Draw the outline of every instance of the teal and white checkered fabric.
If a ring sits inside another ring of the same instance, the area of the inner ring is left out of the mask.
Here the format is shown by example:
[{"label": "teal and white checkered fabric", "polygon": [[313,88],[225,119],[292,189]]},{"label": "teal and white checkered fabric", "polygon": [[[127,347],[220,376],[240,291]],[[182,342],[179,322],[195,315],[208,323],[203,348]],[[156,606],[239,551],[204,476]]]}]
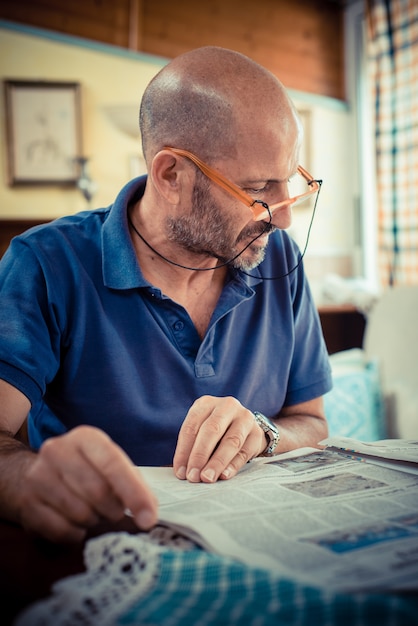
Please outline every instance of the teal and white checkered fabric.
[{"label": "teal and white checkered fabric", "polygon": [[203,626],[286,626],[337,626],[384,625],[416,626],[418,622],[418,599],[414,602],[387,595],[336,595],[279,578],[264,570],[252,569],[239,563],[208,553],[196,551],[182,553],[170,551],[161,554],[161,567],[159,576],[153,588],[145,597],[138,600],[119,620],[118,624],[129,625],[160,624],[166,626],[194,625]]},{"label": "teal and white checkered fabric", "polygon": [[15,626],[274,626],[417,626],[418,610],[418,597],[364,594],[350,595],[337,594],[299,584],[293,580],[286,580],[268,571],[249,567],[236,561],[189,546],[177,548],[162,546],[142,534],[112,533],[88,542],[86,552],[86,572],[56,583],[52,597],[35,605],[20,616]]}]

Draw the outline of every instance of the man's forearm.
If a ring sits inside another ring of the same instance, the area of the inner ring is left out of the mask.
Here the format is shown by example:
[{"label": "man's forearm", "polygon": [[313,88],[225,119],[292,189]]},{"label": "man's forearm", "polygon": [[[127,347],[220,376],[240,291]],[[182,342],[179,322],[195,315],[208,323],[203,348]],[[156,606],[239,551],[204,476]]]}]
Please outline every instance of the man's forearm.
[{"label": "man's forearm", "polygon": [[281,439],[277,451],[278,453],[285,452],[301,447],[318,447],[318,442],[328,437],[328,425],[324,414],[323,399],[319,397],[317,398],[294,406],[283,407],[276,419],[273,419],[279,430]]}]

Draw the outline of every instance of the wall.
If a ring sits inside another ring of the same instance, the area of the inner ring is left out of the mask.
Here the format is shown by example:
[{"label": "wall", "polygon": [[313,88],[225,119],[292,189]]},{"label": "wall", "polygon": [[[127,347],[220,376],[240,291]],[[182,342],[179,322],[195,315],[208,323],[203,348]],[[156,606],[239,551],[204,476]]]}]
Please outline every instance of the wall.
[{"label": "wall", "polygon": [[[353,142],[352,115],[349,108],[336,101],[325,99],[303,98],[301,94],[293,92],[293,98],[299,110],[308,114],[302,118],[305,122],[306,139],[305,154],[301,159],[302,163],[314,177],[322,179],[323,183],[309,240],[309,245],[306,256],[307,273],[313,278],[328,272],[337,272],[344,276],[357,272],[357,253],[355,244],[358,217],[350,177],[346,173],[354,168],[355,159]],[[307,237],[313,207],[302,205],[293,209],[293,223],[290,231],[302,249]]]},{"label": "wall", "polygon": [[[82,87],[82,112],[84,155],[90,158],[89,168],[91,177],[98,183],[98,189],[93,201],[95,206],[104,206],[112,202],[119,189],[130,177],[130,157],[141,154],[139,136],[135,139],[119,131],[106,114],[106,107],[127,103],[139,104],[145,86],[166,61],[144,55],[118,55],[99,46],[90,49],[85,45],[70,45],[64,38],[60,41],[22,32],[0,28],[0,78],[43,80],[78,81]],[[6,164],[4,102],[2,98],[1,107],[1,148],[0,218],[48,218],[75,212],[86,208],[86,203],[80,192],[76,189],[53,187],[10,188],[6,186]]]},{"label": "wall", "polygon": [[[146,84],[165,63],[164,59],[126,51],[22,27],[24,31],[9,24],[0,22],[0,79],[8,78],[79,81],[82,85],[84,154],[91,159],[89,168],[91,176],[99,186],[93,201],[93,206],[103,206],[112,202],[119,189],[131,176],[130,162],[132,157],[140,154],[140,140],[120,131],[107,116],[106,108],[112,105],[126,105],[132,126],[136,125],[137,107]],[[354,201],[347,173],[354,162],[353,145],[352,116],[347,104],[339,100],[317,96],[298,91],[291,91],[291,95],[301,111],[307,126],[307,139],[302,163],[313,175],[325,179],[310,240],[306,263],[308,274],[315,278],[329,271],[337,271],[343,275],[351,274],[353,270],[355,227]],[[86,205],[81,193],[75,189],[62,189],[57,187],[35,188],[9,188],[6,184],[6,160],[4,134],[4,102],[1,106],[1,143],[0,218],[38,218],[46,219],[82,210]],[[310,212],[303,209],[295,209],[292,233],[303,247],[309,224]]]}]

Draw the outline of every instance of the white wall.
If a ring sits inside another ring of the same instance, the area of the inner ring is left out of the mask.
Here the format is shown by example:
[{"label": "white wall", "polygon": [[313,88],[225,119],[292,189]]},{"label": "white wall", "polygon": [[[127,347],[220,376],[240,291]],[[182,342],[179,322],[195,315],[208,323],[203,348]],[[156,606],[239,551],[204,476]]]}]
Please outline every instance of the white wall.
[{"label": "white wall", "polygon": [[[311,232],[306,258],[308,272],[311,259],[315,268],[321,259],[324,267],[338,259],[354,258],[356,219],[356,205],[350,172],[356,167],[355,157],[353,148],[352,115],[346,104],[326,98],[309,98],[306,94],[302,100],[300,94],[294,94],[294,99],[299,110],[308,111],[306,133],[306,164],[302,163],[315,178],[323,179],[323,183]],[[293,225],[291,231],[300,246],[304,246],[312,210],[301,205],[293,210]]]}]

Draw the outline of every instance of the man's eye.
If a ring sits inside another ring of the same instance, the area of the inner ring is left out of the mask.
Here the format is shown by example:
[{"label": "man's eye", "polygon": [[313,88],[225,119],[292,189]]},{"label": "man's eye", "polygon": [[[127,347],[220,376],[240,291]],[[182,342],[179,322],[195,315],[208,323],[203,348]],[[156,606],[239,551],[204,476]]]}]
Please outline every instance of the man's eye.
[{"label": "man's eye", "polygon": [[249,195],[254,195],[266,193],[267,191],[268,186],[267,185],[261,188],[250,188],[246,189],[247,193],[251,194]]}]

